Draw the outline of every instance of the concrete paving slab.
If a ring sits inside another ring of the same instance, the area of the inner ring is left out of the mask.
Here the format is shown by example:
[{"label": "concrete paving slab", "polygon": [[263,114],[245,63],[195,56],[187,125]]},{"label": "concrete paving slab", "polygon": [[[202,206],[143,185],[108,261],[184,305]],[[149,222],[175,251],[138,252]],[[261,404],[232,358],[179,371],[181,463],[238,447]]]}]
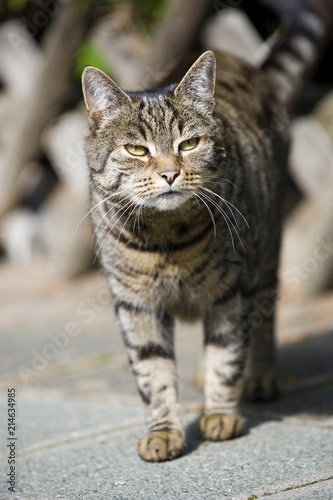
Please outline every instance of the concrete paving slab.
[{"label": "concrete paving slab", "polygon": [[[46,443],[70,440],[78,434],[87,434],[125,424],[143,424],[144,419],[142,406],[130,373],[126,370],[124,374],[120,375],[118,380],[113,379],[107,392],[94,391],[94,387],[90,386],[90,392],[74,393],[61,389],[59,383],[56,389],[50,387],[46,389],[36,388],[21,388],[17,391],[16,400],[18,446],[21,452],[27,448],[35,448]],[[305,425],[317,425],[333,429],[333,387],[323,387],[316,390],[292,393],[284,395],[278,400],[269,404],[258,404],[244,405],[242,409],[246,418],[254,420],[280,421]],[[201,398],[196,398],[191,401],[186,398],[182,402],[182,406],[185,412],[199,409]],[[7,415],[6,391],[1,390],[0,395],[0,415]],[[7,432],[5,421],[0,426],[1,442],[5,443]],[[94,378],[90,379],[86,373],[86,383],[97,382]],[[129,379],[127,384],[120,383],[126,381],[125,373]],[[99,385],[104,380],[98,378],[97,381]],[[104,373],[106,379],[111,373]],[[3,455],[3,449],[0,449],[0,455]],[[113,375],[117,374],[115,369]]]},{"label": "concrete paving slab", "polygon": [[333,478],[328,480],[320,481],[310,485],[285,491],[280,493],[258,498],[257,500],[332,500],[333,496]]},{"label": "concrete paving slab", "polygon": [[[18,453],[24,453],[28,450],[55,446],[58,443],[75,441],[80,437],[110,431],[114,428],[133,426],[143,424],[144,417],[142,408],[138,403],[138,398],[134,398],[134,403],[127,399],[127,404],[116,395],[104,396],[103,401],[97,398],[85,399],[64,397],[59,391],[29,391],[22,394],[18,393],[16,399],[16,425],[17,449]],[[0,459],[5,457],[7,435],[7,427],[4,421],[0,428],[1,447],[0,452]],[[5,416],[7,412],[5,397],[1,397],[0,414]]]},{"label": "concrete paving slab", "polygon": [[[188,450],[184,457],[171,462],[159,464],[148,464],[140,460],[136,452],[138,438],[142,435],[142,429],[134,428],[120,431],[116,429],[107,433],[92,437],[82,437],[74,443],[56,445],[18,457],[18,476],[17,495],[11,496],[12,500],[36,498],[36,491],[40,500],[61,498],[66,500],[82,498],[91,500],[105,498],[130,500],[149,499],[189,499],[193,500],[212,499],[227,499],[242,500],[256,496],[271,495],[293,488],[332,478],[333,430],[317,426],[286,424],[280,422],[250,423],[247,434],[242,438],[222,443],[200,443],[196,416],[186,417],[188,429]],[[0,464],[0,484],[5,495],[5,476],[8,466],[6,461]]]}]

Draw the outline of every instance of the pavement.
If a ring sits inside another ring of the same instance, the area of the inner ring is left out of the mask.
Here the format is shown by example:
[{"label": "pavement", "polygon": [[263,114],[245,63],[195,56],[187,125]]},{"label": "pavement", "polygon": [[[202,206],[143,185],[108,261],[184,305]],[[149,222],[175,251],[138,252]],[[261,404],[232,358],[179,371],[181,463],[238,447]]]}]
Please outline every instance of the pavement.
[{"label": "pavement", "polygon": [[[279,308],[278,321],[279,365],[281,396],[275,403],[243,405],[242,410],[246,423],[244,437],[218,443],[201,442],[198,426],[202,395],[195,382],[197,372],[201,365],[202,334],[200,325],[176,325],[176,346],[179,360],[180,390],[188,446],[184,455],[177,460],[158,464],[145,463],[137,456],[137,441],[145,432],[143,411],[116,326],[109,297],[101,273],[95,272],[73,281],[67,281],[39,263],[35,268],[18,270],[8,265],[0,265],[0,344],[0,500],[104,499],[127,500],[133,499],[242,500],[266,499],[275,500],[333,500],[333,295],[305,301],[299,297],[287,298]],[[15,436],[9,436],[7,390],[15,388]],[[11,467],[7,460],[12,446],[15,457],[15,492],[8,491]]]}]

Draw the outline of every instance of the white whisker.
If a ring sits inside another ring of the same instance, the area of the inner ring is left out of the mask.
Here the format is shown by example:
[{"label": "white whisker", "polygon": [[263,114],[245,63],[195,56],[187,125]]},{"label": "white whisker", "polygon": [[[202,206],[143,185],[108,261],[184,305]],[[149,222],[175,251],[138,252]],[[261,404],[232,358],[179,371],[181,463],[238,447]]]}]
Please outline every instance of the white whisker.
[{"label": "white whisker", "polygon": [[230,202],[218,194],[207,188],[203,187],[200,188],[205,190],[209,192],[215,196],[219,198],[226,204],[231,206],[237,211],[244,221],[246,224],[248,228],[249,226],[249,225],[246,219],[242,213]]},{"label": "white whisker", "polygon": [[[125,197],[117,203],[112,206],[101,218],[97,225],[96,226],[92,237],[91,240],[90,248],[92,248],[92,244],[98,229],[101,223],[104,219],[111,211],[122,203],[127,199],[130,197],[128,196]],[[105,226],[102,231],[101,234],[102,235],[105,229],[113,217],[110,219],[109,219],[105,225]],[[97,238],[99,239],[101,237]],[[97,242],[98,243],[98,239]]]},{"label": "white whisker", "polygon": [[220,213],[223,217],[228,227],[229,232],[231,236],[232,244],[234,252],[235,252],[235,247],[233,238],[230,226],[231,225],[235,232],[239,240],[244,252],[245,252],[245,248],[244,247],[240,236],[235,226],[229,217],[219,205],[207,195],[201,191],[201,195],[205,198],[217,208]]},{"label": "white whisker", "polygon": [[115,252],[115,255],[117,255],[118,248],[119,242],[122,232],[124,229],[128,221],[136,209],[138,210],[138,207],[135,203],[133,207],[133,208],[128,216],[125,221],[119,233],[119,235],[117,241]]},{"label": "white whisker", "polygon": [[[214,216],[211,210],[207,204],[201,197],[198,193],[194,193],[193,191],[194,196],[197,198],[197,197],[203,202],[207,209],[209,213],[213,223],[214,229],[214,242],[216,239],[216,225],[215,221]],[[202,192],[201,194],[203,194]]]},{"label": "white whisker", "polygon": [[[231,229],[227,219],[229,219],[228,218],[222,209],[209,197],[204,193],[201,192],[202,197],[203,196],[217,208],[219,212],[223,217],[226,223],[230,234],[232,245],[234,251],[235,253],[235,248],[234,241]],[[230,219],[229,220],[230,222]]]},{"label": "white whisker", "polygon": [[[112,218],[113,218],[121,212],[122,212],[115,222],[109,230],[103,240],[100,246],[99,247],[93,262],[95,262],[107,238],[111,232],[122,216],[130,209],[133,204],[132,200],[131,202],[126,203],[124,207],[121,207]],[[101,237],[101,234],[98,240],[97,239],[96,246]],[[106,225],[107,228],[107,226],[111,220],[111,218]],[[127,207],[126,209],[124,208]]]},{"label": "white whisker", "polygon": [[115,196],[119,195],[119,193],[114,193],[108,197],[103,199],[99,202],[86,213],[84,217],[82,217],[82,218],[76,227],[74,231],[72,236],[71,241],[72,242],[77,231],[82,222],[97,208],[102,204],[110,199]]},{"label": "white whisker", "polygon": [[237,186],[231,181],[227,179],[223,178],[222,179],[221,177],[221,181],[205,181],[206,182],[216,185],[218,184],[223,186],[223,182],[220,182],[222,181],[226,182],[230,184],[239,192],[239,190]]},{"label": "white whisker", "polygon": [[[113,216],[107,221],[96,242],[96,246],[97,245],[101,238],[105,230],[108,226],[111,221],[124,209],[133,202],[130,199],[125,205],[121,206]],[[116,204],[119,205],[119,204],[120,203]],[[114,208],[113,206],[112,208]]]}]

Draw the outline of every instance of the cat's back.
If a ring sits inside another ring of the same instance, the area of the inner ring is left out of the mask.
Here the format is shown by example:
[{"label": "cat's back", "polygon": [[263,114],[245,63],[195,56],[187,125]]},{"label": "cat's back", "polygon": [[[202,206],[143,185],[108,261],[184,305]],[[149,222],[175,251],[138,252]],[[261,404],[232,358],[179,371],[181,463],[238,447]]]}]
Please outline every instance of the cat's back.
[{"label": "cat's back", "polygon": [[237,57],[223,52],[216,52],[215,114],[220,121],[228,154],[228,167],[235,173],[236,184],[242,189],[243,196],[247,196],[248,202],[247,210],[251,209],[260,220],[264,210],[268,219],[277,217],[275,208],[279,203],[280,193],[283,188],[289,147],[289,131],[287,115],[285,104],[280,102],[272,81],[268,74],[261,67],[256,67]]},{"label": "cat's back", "polygon": [[223,52],[215,52],[216,62],[216,77],[215,98],[216,106],[215,110],[217,114],[222,113],[224,117],[229,115],[240,120],[251,119],[252,123],[262,127],[269,125],[269,121],[274,113],[274,108],[278,107],[279,103],[270,79],[268,75],[260,68],[256,67],[233,55]]}]

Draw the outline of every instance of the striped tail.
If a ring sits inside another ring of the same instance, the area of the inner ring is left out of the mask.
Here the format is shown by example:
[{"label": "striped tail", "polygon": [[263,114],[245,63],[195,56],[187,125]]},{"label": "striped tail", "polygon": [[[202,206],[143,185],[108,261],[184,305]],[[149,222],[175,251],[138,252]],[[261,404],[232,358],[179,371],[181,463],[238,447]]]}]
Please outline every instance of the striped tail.
[{"label": "striped tail", "polygon": [[331,33],[333,17],[333,0],[262,0],[262,2],[277,13],[282,20],[284,27],[284,32],[276,41],[268,58],[262,66],[271,76],[280,100],[289,107],[297,95],[304,82],[315,68],[322,51]]}]

